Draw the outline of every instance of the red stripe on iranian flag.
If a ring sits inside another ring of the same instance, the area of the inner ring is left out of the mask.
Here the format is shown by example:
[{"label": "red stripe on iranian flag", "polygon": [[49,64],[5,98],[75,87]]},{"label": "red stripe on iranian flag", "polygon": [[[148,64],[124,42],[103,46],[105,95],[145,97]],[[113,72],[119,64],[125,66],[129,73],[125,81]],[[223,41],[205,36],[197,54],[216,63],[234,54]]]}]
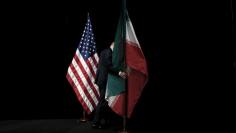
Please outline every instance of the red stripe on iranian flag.
[{"label": "red stripe on iranian flag", "polygon": [[128,74],[128,117],[130,117],[136,104],[138,101],[142,93],[143,89],[147,82],[148,76],[148,74],[146,62],[145,58],[139,43],[138,41],[131,22],[129,18],[126,24],[126,62],[129,69]]},{"label": "red stripe on iranian flag", "polygon": [[136,70],[141,72],[145,75],[147,76],[148,74],[147,70],[146,61],[141,49],[138,47],[137,47],[136,43],[135,43],[128,41],[126,43],[126,62],[128,66],[129,67]]},{"label": "red stripe on iranian flag", "polygon": [[124,99],[125,97],[125,93],[123,93],[121,94],[116,96],[112,96],[108,98],[108,103],[112,110],[116,113],[121,116],[123,116],[125,111],[124,109],[125,109],[124,107],[125,103]]}]

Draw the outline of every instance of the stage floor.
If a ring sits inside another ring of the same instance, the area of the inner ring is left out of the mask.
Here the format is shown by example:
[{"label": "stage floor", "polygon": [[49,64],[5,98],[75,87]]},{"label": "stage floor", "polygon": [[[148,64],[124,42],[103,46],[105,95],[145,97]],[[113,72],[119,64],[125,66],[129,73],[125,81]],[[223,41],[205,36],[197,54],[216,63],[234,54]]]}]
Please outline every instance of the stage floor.
[{"label": "stage floor", "polygon": [[[116,127],[112,126],[106,129],[95,129],[91,128],[91,124],[90,122],[82,123],[79,120],[75,119],[44,119],[42,120],[8,120],[0,121],[0,133],[115,133],[119,132],[120,129]],[[130,133],[144,133],[144,131],[134,131],[129,130]]]}]

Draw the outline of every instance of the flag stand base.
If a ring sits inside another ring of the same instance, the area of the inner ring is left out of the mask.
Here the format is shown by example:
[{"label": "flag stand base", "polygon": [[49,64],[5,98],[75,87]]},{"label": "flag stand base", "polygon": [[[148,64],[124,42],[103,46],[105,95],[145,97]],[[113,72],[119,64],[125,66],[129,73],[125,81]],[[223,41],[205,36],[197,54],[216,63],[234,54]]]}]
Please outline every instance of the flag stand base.
[{"label": "flag stand base", "polygon": [[84,123],[88,121],[86,120],[88,119],[82,118],[81,117],[80,122]]},{"label": "flag stand base", "polygon": [[130,133],[126,130],[122,130],[124,131],[120,131],[117,133]]},{"label": "flag stand base", "polygon": [[83,110],[83,116],[80,120],[80,122],[84,123],[88,121],[87,120],[85,116],[86,114],[85,115],[85,110]]}]

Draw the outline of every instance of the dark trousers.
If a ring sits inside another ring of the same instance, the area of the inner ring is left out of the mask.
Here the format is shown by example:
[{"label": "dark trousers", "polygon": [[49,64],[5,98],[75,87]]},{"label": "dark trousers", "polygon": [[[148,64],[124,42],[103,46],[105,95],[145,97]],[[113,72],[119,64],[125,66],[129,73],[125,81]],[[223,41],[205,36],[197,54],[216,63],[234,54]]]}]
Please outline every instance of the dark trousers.
[{"label": "dark trousers", "polygon": [[106,125],[105,124],[107,123],[108,119],[108,113],[107,111],[108,107],[108,103],[105,99],[105,87],[101,89],[100,90],[100,96],[97,107],[96,107],[94,115],[93,123],[98,124]]}]

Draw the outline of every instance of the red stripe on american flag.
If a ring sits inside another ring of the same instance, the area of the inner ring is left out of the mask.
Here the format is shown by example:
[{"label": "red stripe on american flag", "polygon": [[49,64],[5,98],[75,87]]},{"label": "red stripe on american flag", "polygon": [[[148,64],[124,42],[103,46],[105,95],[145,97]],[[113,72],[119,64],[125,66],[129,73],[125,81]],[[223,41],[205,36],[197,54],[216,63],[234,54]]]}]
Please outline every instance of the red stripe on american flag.
[{"label": "red stripe on american flag", "polygon": [[91,65],[89,60],[88,60],[86,61],[85,61],[91,72],[93,76],[94,78],[96,75],[92,67],[92,65]]},{"label": "red stripe on american flag", "polygon": [[94,56],[92,56],[92,60],[93,60],[95,66],[97,67],[98,65],[98,63]]},{"label": "red stripe on american flag", "polygon": [[82,81],[81,78],[74,67],[72,63],[70,66],[72,71],[74,74],[80,85],[86,96],[94,108],[95,106],[96,108],[96,105],[94,101],[88,91],[86,87]]},{"label": "red stripe on american flag", "polygon": [[91,113],[91,112],[88,106],[83,99],[80,94],[77,87],[76,86],[68,73],[67,73],[66,77],[73,89],[76,94],[77,98],[80,102],[82,105],[84,109],[87,113]]},{"label": "red stripe on american flag", "polygon": [[97,99],[99,98],[99,95],[95,87],[94,86],[94,85],[89,77],[89,76],[85,70],[80,60],[77,55],[74,57],[74,58],[80,68],[82,73],[83,73],[84,77],[86,78],[89,85],[93,91]]}]

